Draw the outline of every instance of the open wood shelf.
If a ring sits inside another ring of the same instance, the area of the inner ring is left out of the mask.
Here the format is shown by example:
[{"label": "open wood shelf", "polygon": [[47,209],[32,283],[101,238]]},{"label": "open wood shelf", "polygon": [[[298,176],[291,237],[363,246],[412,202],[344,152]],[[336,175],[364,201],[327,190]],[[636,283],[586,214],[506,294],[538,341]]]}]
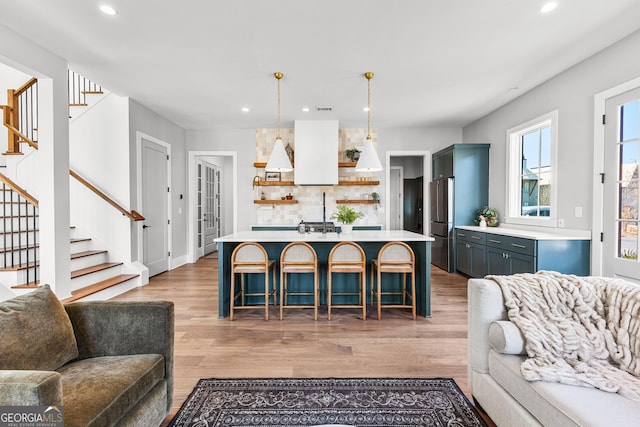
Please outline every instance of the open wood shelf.
[{"label": "open wood shelf", "polygon": [[295,185],[294,181],[260,181],[255,183],[255,186],[293,186]]},{"label": "open wood shelf", "polygon": [[293,204],[297,204],[298,200],[294,199],[290,200],[283,200],[279,199],[281,200],[254,200],[254,204],[259,204],[270,205],[268,204],[275,205]]},{"label": "open wood shelf", "polygon": [[[267,163],[268,162],[254,162],[253,165],[256,168],[265,168]],[[292,162],[292,166],[294,166],[294,162]]]},{"label": "open wood shelf", "polygon": [[336,203],[341,204],[375,204],[380,203],[370,199],[361,199],[363,200],[357,199],[345,199],[341,200],[336,200]]},{"label": "open wood shelf", "polygon": [[380,182],[376,180],[377,181],[339,181],[338,185],[341,186],[352,186],[356,185],[371,186],[379,185],[381,183]]},{"label": "open wood shelf", "polygon": [[338,165],[340,167],[355,167],[357,163],[358,162],[339,162]]}]

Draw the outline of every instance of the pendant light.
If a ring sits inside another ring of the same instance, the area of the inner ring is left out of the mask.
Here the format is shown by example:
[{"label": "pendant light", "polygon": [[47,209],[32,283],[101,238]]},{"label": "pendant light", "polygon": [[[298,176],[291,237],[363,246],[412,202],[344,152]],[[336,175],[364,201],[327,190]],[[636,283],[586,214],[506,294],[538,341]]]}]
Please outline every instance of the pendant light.
[{"label": "pendant light", "polygon": [[277,79],[278,85],[278,102],[277,106],[278,114],[278,131],[275,143],[264,171],[277,172],[289,172],[293,170],[290,160],[285,150],[280,133],[280,81],[283,76],[283,72],[275,72],[273,76]]},{"label": "pendant light", "polygon": [[371,109],[370,102],[370,82],[374,75],[374,72],[366,72],[364,75],[368,82],[368,89],[367,112],[368,116],[367,131],[367,135],[364,147],[355,168],[356,171],[369,172],[374,172],[381,171],[383,168],[375,149],[370,132],[370,113]]}]

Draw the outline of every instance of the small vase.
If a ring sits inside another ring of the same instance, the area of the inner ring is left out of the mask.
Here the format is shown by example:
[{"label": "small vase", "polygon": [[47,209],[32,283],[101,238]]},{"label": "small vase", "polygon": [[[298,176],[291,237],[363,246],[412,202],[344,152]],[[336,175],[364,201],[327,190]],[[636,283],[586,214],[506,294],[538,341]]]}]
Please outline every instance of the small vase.
[{"label": "small vase", "polygon": [[341,226],[341,230],[343,234],[351,234],[353,226],[352,224],[342,224]]},{"label": "small vase", "polygon": [[484,220],[480,220],[479,225],[480,228],[486,228],[487,226],[487,222]]}]

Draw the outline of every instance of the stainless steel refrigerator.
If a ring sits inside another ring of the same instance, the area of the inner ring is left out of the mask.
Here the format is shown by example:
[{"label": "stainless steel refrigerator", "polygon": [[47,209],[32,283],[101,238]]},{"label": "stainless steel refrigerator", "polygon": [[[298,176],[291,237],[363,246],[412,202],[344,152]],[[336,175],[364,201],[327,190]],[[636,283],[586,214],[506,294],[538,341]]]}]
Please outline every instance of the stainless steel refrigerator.
[{"label": "stainless steel refrigerator", "polygon": [[435,240],[432,244],[432,264],[433,264],[449,272],[454,272],[454,255],[453,232],[454,221],[453,220],[453,199],[454,193],[453,178],[443,178],[430,181],[430,225],[431,235]]}]

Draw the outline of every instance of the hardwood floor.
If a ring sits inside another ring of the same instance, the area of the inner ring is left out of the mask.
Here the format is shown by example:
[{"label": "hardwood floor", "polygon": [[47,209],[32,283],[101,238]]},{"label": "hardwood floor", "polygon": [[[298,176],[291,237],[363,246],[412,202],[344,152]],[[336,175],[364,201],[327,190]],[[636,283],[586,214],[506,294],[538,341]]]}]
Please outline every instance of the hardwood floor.
[{"label": "hardwood floor", "polygon": [[359,319],[357,309],[337,309],[330,322],[326,318],[326,307],[322,307],[317,321],[313,320],[312,309],[287,310],[282,321],[278,320],[276,310],[272,309],[269,322],[264,320],[262,311],[241,311],[233,321],[218,318],[217,285],[217,260],[204,258],[193,264],[189,264],[151,278],[149,284],[118,296],[115,300],[138,300],[155,299],[172,300],[175,305],[175,385],[172,414],[166,419],[168,423],[200,378],[279,377],[452,377],[469,398],[467,375],[467,316],[466,277],[432,267],[432,317],[411,320],[409,310],[384,309],[380,322],[373,317],[363,321]]}]

